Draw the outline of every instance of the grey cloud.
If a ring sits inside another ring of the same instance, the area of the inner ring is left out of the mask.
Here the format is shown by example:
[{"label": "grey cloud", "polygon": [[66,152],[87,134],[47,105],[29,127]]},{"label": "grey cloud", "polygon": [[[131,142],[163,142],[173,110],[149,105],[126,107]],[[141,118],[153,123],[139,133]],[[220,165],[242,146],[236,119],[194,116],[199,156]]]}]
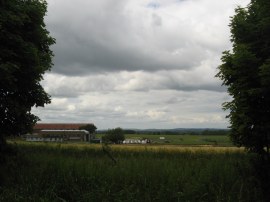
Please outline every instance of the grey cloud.
[{"label": "grey cloud", "polygon": [[98,92],[103,93],[119,91],[125,91],[123,92],[132,91],[137,92],[141,91],[145,92],[152,90],[167,90],[169,89],[177,91],[191,91],[204,90],[220,92],[225,92],[226,89],[216,77],[215,79],[213,73],[206,69],[204,74],[202,76],[203,67],[200,67],[192,71],[183,71],[179,70],[175,71],[159,71],[154,73],[142,71],[130,72],[124,71],[107,74],[103,74],[82,76],[68,76],[50,73],[45,76],[45,80],[43,82],[46,91],[54,97],[71,98],[75,98],[86,93],[93,92],[91,93]]},{"label": "grey cloud", "polygon": [[156,14],[154,12],[152,15],[152,24],[155,26],[161,26],[162,24],[162,18]]},{"label": "grey cloud", "polygon": [[[164,69],[189,69],[199,64],[201,60],[207,57],[206,50],[212,47],[204,44],[200,45],[193,43],[201,37],[193,30],[191,22],[182,20],[183,19],[176,20],[167,15],[146,10],[142,7],[136,7],[128,1],[119,1],[112,3],[106,0],[102,0],[98,3],[90,1],[78,0],[75,4],[68,0],[60,1],[49,1],[49,12],[46,19],[48,28],[56,39],[57,43],[53,47],[55,54],[53,72],[69,75],[76,75],[93,74],[101,72],[110,72],[123,70],[132,71],[142,70],[147,71],[156,71]],[[164,22],[168,25],[163,26]]]}]

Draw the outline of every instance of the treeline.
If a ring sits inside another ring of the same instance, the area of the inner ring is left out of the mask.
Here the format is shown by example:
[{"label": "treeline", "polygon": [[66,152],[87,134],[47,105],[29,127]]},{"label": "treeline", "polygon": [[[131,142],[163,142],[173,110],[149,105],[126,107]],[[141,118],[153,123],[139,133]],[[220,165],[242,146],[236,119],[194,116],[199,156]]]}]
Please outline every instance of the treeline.
[{"label": "treeline", "polygon": [[205,130],[201,132],[201,135],[229,135],[230,131],[231,130]]}]

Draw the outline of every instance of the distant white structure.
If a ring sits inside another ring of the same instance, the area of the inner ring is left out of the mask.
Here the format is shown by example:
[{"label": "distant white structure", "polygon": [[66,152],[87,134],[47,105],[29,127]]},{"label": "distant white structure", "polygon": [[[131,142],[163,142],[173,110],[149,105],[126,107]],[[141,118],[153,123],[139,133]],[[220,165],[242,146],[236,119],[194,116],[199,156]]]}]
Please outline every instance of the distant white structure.
[{"label": "distant white structure", "polygon": [[158,139],[162,140],[165,140],[165,137],[161,137]]},{"label": "distant white structure", "polygon": [[150,140],[148,139],[142,139],[144,140],[136,139],[125,139],[123,142],[123,144],[145,144],[150,143]]},{"label": "distant white structure", "polygon": [[39,142],[54,142],[73,141],[81,141],[88,142],[91,140],[91,136],[88,131],[84,130],[40,130],[39,133],[33,134],[27,134],[26,137],[26,141]]}]

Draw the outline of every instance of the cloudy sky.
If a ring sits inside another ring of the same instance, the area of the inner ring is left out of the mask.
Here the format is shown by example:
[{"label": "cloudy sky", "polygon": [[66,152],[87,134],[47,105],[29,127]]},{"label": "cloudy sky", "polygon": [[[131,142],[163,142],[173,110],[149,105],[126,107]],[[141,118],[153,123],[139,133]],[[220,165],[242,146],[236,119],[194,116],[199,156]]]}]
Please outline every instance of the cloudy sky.
[{"label": "cloudy sky", "polygon": [[46,91],[51,95],[52,103],[44,108],[33,109],[33,112],[41,118],[42,122],[88,122],[93,123],[100,129],[105,129],[118,127],[127,128],[164,128],[195,127],[224,128],[228,127],[228,121],[225,117],[228,112],[224,112],[220,107],[223,102],[230,100],[225,88],[215,76],[222,52],[231,48],[230,39],[229,21],[237,5],[246,6],[250,0],[228,0],[224,1],[210,0],[100,0],[96,1],[82,0],[48,0],[48,12],[45,20],[47,28],[56,40],[56,44],[52,48],[55,54],[53,69],[45,75],[42,83]]}]

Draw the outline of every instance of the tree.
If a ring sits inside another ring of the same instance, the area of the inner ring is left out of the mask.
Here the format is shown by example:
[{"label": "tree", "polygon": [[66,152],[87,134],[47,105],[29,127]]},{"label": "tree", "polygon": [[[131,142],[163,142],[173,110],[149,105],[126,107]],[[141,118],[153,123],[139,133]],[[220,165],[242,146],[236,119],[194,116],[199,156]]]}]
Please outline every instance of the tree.
[{"label": "tree", "polygon": [[9,135],[17,135],[30,131],[39,118],[31,113],[31,107],[42,107],[46,104],[50,103],[50,96],[44,90],[40,83],[43,78],[43,74],[51,68],[53,54],[49,47],[56,42],[49,34],[45,27],[44,18],[48,4],[43,0],[1,0],[0,3],[0,150],[5,144],[5,137]]},{"label": "tree", "polygon": [[250,4],[245,8],[237,7],[235,16],[231,20],[230,26],[231,30],[231,41],[233,45],[232,51],[224,51],[221,59],[223,63],[218,67],[219,73],[215,76],[219,77],[228,88],[228,93],[232,96],[232,100],[223,104],[223,108],[231,111],[227,117],[230,119],[230,125],[231,131],[230,136],[233,142],[238,146],[244,146],[250,151],[255,152],[269,159],[270,137],[270,11],[270,0],[252,0]]},{"label": "tree", "polygon": [[86,130],[91,134],[95,133],[96,129],[97,129],[95,125],[93,124],[88,124],[84,126],[82,126],[78,129],[82,130]]},{"label": "tree", "polygon": [[102,137],[102,140],[105,142],[111,142],[117,144],[121,143],[120,142],[125,140],[124,132],[123,129],[122,129],[118,127],[118,128],[113,129],[109,129],[106,134]]}]

